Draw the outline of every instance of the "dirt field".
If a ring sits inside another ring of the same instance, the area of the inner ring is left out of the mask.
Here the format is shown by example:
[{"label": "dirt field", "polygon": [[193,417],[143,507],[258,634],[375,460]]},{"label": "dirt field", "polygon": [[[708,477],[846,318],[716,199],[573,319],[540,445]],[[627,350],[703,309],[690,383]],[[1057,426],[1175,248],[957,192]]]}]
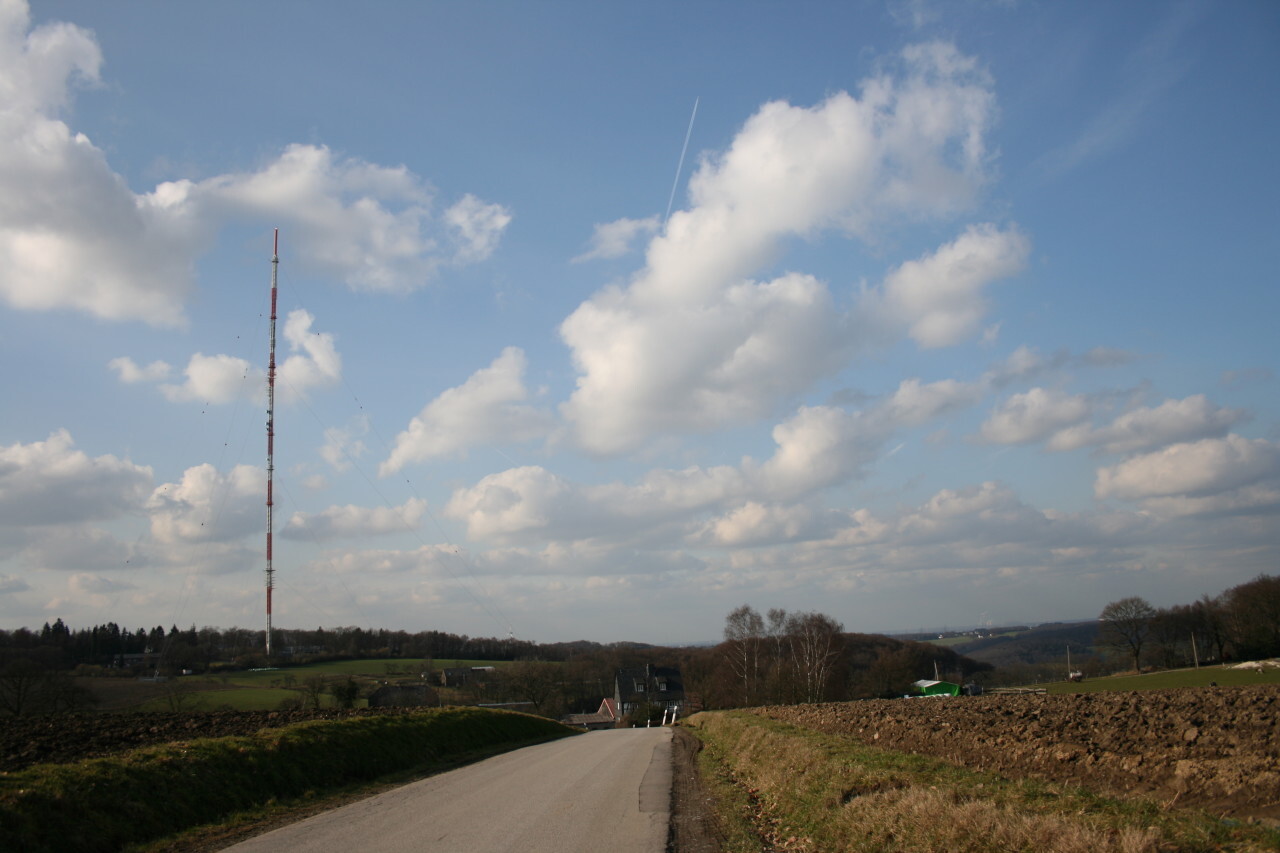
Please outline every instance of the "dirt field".
[{"label": "dirt field", "polygon": [[360,710],[323,709],[286,711],[148,713],[144,714],[97,714],[7,718],[0,727],[0,771],[12,771],[37,763],[61,763],[108,755],[140,747],[196,738],[252,734],[260,729],[319,719],[336,719],[357,715],[409,712],[392,709]]},{"label": "dirt field", "polygon": [[852,736],[866,742],[896,750],[929,754],[955,763],[1012,777],[1038,777],[1114,794],[1146,794],[1179,806],[1197,807],[1226,817],[1280,819],[1280,689],[1273,686],[1209,688],[1065,695],[1001,696],[886,700],[754,709],[757,714],[821,731]]}]

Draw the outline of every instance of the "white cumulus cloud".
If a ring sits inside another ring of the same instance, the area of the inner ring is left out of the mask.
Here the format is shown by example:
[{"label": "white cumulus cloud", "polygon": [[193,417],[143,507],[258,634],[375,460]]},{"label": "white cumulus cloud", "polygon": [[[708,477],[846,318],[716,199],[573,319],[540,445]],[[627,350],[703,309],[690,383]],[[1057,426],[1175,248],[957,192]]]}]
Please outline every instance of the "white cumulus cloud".
[{"label": "white cumulus cloud", "polygon": [[160,360],[154,361],[144,367],[139,367],[130,357],[118,357],[108,362],[108,367],[117,372],[120,382],[127,384],[134,384],[148,382],[158,382],[168,378],[172,369],[170,365]]},{"label": "white cumulus cloud", "polygon": [[420,499],[410,499],[400,507],[380,507],[368,508],[351,505],[331,507],[318,514],[295,512],[281,533],[283,537],[297,540],[318,541],[408,532],[417,529],[427,508],[427,501]]},{"label": "white cumulus cloud", "polygon": [[312,331],[314,317],[305,309],[295,309],[288,314],[284,327],[284,337],[294,354],[287,357],[278,369],[277,378],[287,395],[304,396],[313,388],[335,385],[341,378],[342,362],[331,333]]},{"label": "white cumulus cloud", "polygon": [[659,218],[655,216],[642,219],[623,218],[612,222],[594,225],[591,245],[587,252],[573,258],[572,262],[577,263],[595,259],[606,259],[620,257],[632,251],[633,243],[638,239],[651,236],[659,230],[661,224]]},{"label": "white cumulus cloud", "polygon": [[501,205],[485,202],[468,193],[445,212],[443,218],[455,236],[455,246],[453,260],[458,263],[468,263],[480,261],[489,257],[495,249],[502,234],[512,218],[509,210]]},{"label": "white cumulus cloud", "polygon": [[934,419],[946,412],[976,403],[985,391],[982,385],[951,380],[942,380],[931,383],[922,383],[916,377],[902,381],[896,391],[884,406],[885,415],[898,424],[909,426],[918,425]]},{"label": "white cumulus cloud", "polygon": [[812,532],[814,513],[808,507],[771,504],[750,501],[709,522],[694,538],[712,544],[731,547],[741,547],[790,541]]},{"label": "white cumulus cloud", "polygon": [[[123,382],[157,381],[164,396],[174,402],[198,401],[203,403],[224,404],[238,400],[261,399],[265,393],[266,371],[241,357],[225,354],[209,355],[194,353],[183,372],[184,380],[181,384],[162,382],[172,372],[165,362],[154,362],[146,368],[140,368],[128,357],[115,358],[109,364]],[[283,337],[291,353],[277,367],[277,400],[284,402],[296,400],[316,388],[332,386],[341,380],[342,360],[332,333],[313,331],[314,317],[303,308],[290,311],[284,322]]]},{"label": "white cumulus cloud", "polygon": [[1180,496],[1195,498],[1215,495],[1249,486],[1274,477],[1280,472],[1280,447],[1263,439],[1247,439],[1234,433],[1222,438],[1208,438],[1193,442],[1176,444],[1157,451],[1133,457],[1116,465],[1098,469],[1095,483],[1095,493],[1100,498],[1114,497],[1126,500]]},{"label": "white cumulus cloud", "polygon": [[407,464],[441,456],[464,453],[470,447],[499,443],[523,443],[544,437],[552,426],[550,412],[525,404],[530,394],[523,383],[527,360],[523,351],[516,347],[508,347],[488,367],[477,371],[463,384],[447,390],[426,405],[397,438],[389,456],[379,468],[383,476],[399,470]]},{"label": "white cumulus cloud", "polygon": [[91,32],[66,23],[48,23],[32,29],[27,3],[13,0],[0,4],[0,260],[0,298],[22,310],[72,309],[110,320],[137,320],[162,327],[185,324],[184,304],[194,285],[194,263],[222,226],[230,222],[281,223],[287,243],[306,266],[341,279],[354,289],[407,292],[427,285],[441,265],[473,263],[490,255],[511,218],[505,209],[468,194],[437,215],[429,185],[404,166],[387,167],[336,155],[325,146],[294,144],[257,170],[219,175],[198,181],[184,179],[161,183],[149,192],[135,193],[109,163],[105,152],[66,122],[73,87],[100,84],[103,56]]},{"label": "white cumulus cloud", "polygon": [[751,518],[771,518],[759,540],[772,539],[809,524],[810,510],[795,508],[820,491],[861,476],[896,429],[920,424],[974,400],[973,386],[947,381],[923,384],[913,379],[904,381],[893,395],[863,411],[848,411],[832,406],[805,406],[773,428],[774,454],[762,461],[744,457],[740,465],[651,470],[634,482],[591,485],[574,482],[538,466],[521,467],[486,476],[474,485],[456,490],[444,510],[444,515],[466,522],[469,536],[497,541],[576,540],[643,542],[663,532],[703,540],[746,543],[751,537],[742,529]]},{"label": "white cumulus cloud", "polygon": [[1016,229],[1000,230],[988,224],[968,228],[964,234],[925,257],[904,263],[888,276],[884,284],[883,303],[887,313],[907,327],[910,337],[923,347],[930,348],[954,345],[977,334],[986,312],[984,288],[993,281],[1014,275],[1024,268],[1030,242]]},{"label": "white cumulus cloud", "polygon": [[254,466],[238,465],[224,475],[208,462],[186,469],[180,482],[163,484],[155,488],[147,503],[150,514],[152,536],[159,543],[177,545],[215,542],[230,543],[253,531],[265,529],[265,471]]},{"label": "white cumulus cloud", "polygon": [[152,469],[109,455],[91,457],[75,448],[71,435],[65,430],[58,430],[43,441],[0,447],[0,526],[8,527],[108,520],[140,511],[151,488]]},{"label": "white cumulus cloud", "polygon": [[[841,91],[810,109],[779,101],[765,104],[750,118],[724,153],[704,158],[690,181],[690,209],[677,211],[648,247],[645,266],[626,285],[606,288],[578,307],[560,326],[579,374],[576,391],[561,410],[583,448],[604,455],[635,448],[659,432],[700,432],[770,415],[776,407],[845,364],[857,343],[853,319],[837,305],[825,283],[796,271],[762,282],[750,277],[775,260],[784,240],[832,230],[862,236],[897,218],[949,215],[967,207],[984,180],[987,158],[984,137],[994,107],[990,78],[952,46],[934,43],[904,50],[896,71],[864,81],[859,98]],[[981,316],[981,290],[987,281],[1018,269],[1026,242],[1017,232],[975,228],[938,254],[919,284],[890,281],[888,301],[922,340],[933,346],[955,341]],[[936,297],[936,305],[916,305],[914,295]]]},{"label": "white cumulus cloud", "polygon": [[1089,418],[1092,410],[1088,399],[1080,395],[1069,395],[1061,391],[1036,387],[1024,393],[1012,395],[994,410],[980,428],[980,436],[983,441],[998,444],[1020,444],[1042,440],[1064,428]]},{"label": "white cumulus cloud", "polygon": [[1244,419],[1245,412],[1213,406],[1204,395],[1194,395],[1180,400],[1167,400],[1156,407],[1143,407],[1124,413],[1107,425],[1095,428],[1086,424],[1070,427],[1053,436],[1047,446],[1053,450],[1070,450],[1089,445],[1096,445],[1110,453],[1127,453],[1154,449],[1166,445],[1225,435],[1230,427]]},{"label": "white cumulus cloud", "polygon": [[251,399],[260,392],[262,372],[245,359],[223,354],[207,356],[202,353],[194,353],[184,371],[185,381],[181,384],[161,384],[160,389],[167,399],[175,402],[194,401],[213,403],[226,403],[239,399]]}]

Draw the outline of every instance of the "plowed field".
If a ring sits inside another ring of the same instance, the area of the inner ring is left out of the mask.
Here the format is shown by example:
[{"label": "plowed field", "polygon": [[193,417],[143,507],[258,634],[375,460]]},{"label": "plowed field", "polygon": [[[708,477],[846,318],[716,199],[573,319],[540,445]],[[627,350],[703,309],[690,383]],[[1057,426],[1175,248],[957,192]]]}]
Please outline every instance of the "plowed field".
[{"label": "plowed field", "polygon": [[63,763],[112,754],[140,747],[196,738],[252,734],[264,728],[277,727],[310,720],[334,719],[363,714],[408,713],[394,709],[364,710],[317,710],[226,712],[197,712],[71,715],[7,718],[0,727],[0,771],[16,770],[37,763]]},{"label": "plowed field", "polygon": [[891,749],[932,755],[964,766],[992,771],[1008,777],[1038,777],[1114,794],[1144,794],[1181,806],[1199,807],[1223,816],[1280,819],[1280,687],[1273,686],[1181,689],[1136,692],[906,699],[759,708],[754,713],[808,728],[847,736]]}]

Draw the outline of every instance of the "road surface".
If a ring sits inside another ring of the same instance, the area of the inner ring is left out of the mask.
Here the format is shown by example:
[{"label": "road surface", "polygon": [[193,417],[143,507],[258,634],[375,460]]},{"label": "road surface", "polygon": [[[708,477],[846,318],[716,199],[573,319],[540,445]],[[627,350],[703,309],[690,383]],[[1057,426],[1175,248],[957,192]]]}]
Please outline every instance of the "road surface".
[{"label": "road surface", "polygon": [[515,751],[410,784],[244,841],[226,850],[236,853],[309,853],[400,853],[405,850],[432,853],[521,853],[663,853],[668,833],[671,781],[671,729],[662,728],[597,731]]}]

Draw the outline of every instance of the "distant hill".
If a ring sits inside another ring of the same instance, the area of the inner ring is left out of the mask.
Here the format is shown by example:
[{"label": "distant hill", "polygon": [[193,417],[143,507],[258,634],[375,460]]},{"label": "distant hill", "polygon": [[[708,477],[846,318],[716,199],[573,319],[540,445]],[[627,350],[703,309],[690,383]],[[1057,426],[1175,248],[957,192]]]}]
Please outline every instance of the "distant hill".
[{"label": "distant hill", "polygon": [[950,648],[961,655],[1001,667],[1017,664],[1036,664],[1064,659],[1069,645],[1073,656],[1079,655],[1081,659],[1094,653],[1097,643],[1098,621],[1091,620],[1077,623],[1051,623],[1009,631],[1004,630],[980,637],[948,642]]}]

